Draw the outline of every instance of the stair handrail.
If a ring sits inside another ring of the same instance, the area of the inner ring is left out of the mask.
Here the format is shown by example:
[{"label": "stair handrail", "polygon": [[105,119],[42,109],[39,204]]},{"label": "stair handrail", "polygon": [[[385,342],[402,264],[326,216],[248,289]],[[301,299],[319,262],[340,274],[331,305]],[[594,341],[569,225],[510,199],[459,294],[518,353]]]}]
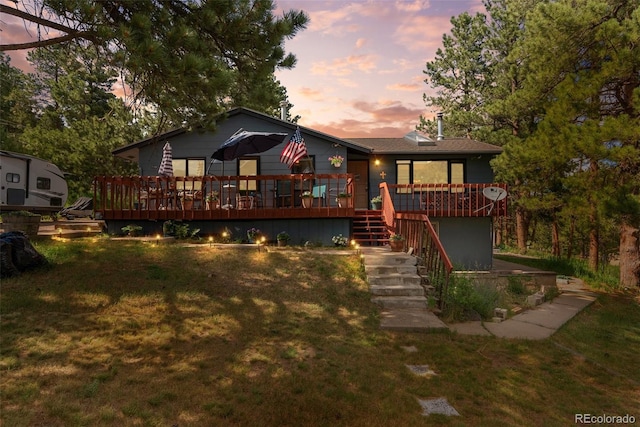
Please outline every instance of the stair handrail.
[{"label": "stair handrail", "polygon": [[436,289],[438,300],[438,306],[441,310],[445,308],[445,297],[447,293],[450,281],[450,277],[453,270],[453,266],[434,228],[426,214],[402,213],[396,214],[396,233],[404,236],[407,242],[407,247],[413,248],[415,256],[419,259],[419,265],[425,266],[431,283]]}]

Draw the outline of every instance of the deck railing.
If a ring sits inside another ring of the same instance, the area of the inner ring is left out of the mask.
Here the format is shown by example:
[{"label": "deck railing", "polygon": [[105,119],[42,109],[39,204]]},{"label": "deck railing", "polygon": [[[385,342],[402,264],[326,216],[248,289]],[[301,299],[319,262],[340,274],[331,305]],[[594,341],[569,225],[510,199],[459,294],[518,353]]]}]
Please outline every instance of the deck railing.
[{"label": "deck railing", "polygon": [[507,216],[507,186],[503,184],[388,184],[388,192],[393,201],[396,212],[419,212],[424,213],[431,217],[470,217]]},{"label": "deck railing", "polygon": [[[287,175],[178,177],[143,176],[123,177],[98,177],[94,179],[94,211],[106,219],[199,219],[275,217],[346,216],[353,215],[353,174],[291,174]],[[347,198],[340,198],[340,194],[349,194]],[[288,208],[286,213],[280,208]]]}]

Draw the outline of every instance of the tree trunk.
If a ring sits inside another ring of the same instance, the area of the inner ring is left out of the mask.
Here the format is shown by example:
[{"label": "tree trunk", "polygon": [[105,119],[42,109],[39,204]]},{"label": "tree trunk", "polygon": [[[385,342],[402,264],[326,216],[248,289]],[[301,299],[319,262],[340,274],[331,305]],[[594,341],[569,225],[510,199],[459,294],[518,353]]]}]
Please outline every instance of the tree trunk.
[{"label": "tree trunk", "polygon": [[502,245],[503,241],[503,217],[498,217],[494,222],[494,245],[495,247],[499,247]]},{"label": "tree trunk", "polygon": [[518,249],[521,253],[525,253],[527,250],[527,243],[528,231],[530,219],[529,215],[527,211],[521,207],[516,207],[516,227],[517,245]]},{"label": "tree trunk", "polygon": [[575,219],[572,215],[570,218],[570,230],[567,248],[567,259],[571,259],[573,255],[574,240],[575,224]]},{"label": "tree trunk", "polygon": [[589,266],[592,271],[597,272],[598,268],[599,260],[599,223],[597,210],[597,206],[592,202],[590,209],[589,218],[589,225],[590,229],[589,234],[589,251],[588,258]]},{"label": "tree trunk", "polygon": [[556,218],[554,216],[554,218],[552,222],[552,256],[555,257],[559,258],[561,255],[560,241],[559,234],[559,226]]},{"label": "tree trunk", "polygon": [[624,220],[620,228],[620,285],[624,287],[640,287],[640,229],[636,228]]}]

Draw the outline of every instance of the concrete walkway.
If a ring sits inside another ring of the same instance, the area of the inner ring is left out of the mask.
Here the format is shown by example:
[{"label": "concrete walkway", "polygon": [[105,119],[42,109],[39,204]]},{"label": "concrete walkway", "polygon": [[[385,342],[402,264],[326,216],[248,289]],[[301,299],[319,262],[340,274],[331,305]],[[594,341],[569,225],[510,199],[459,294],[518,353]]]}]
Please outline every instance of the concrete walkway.
[{"label": "concrete walkway", "polygon": [[[550,301],[526,310],[501,322],[486,322],[478,321],[453,324],[446,325],[432,313],[425,309],[403,309],[383,310],[381,314],[381,325],[384,329],[412,331],[436,330],[446,328],[459,334],[495,336],[501,338],[514,338],[536,340],[548,338],[567,322],[597,299],[597,294],[588,290],[581,280],[574,278],[569,279],[557,279],[557,285],[561,295]],[[496,260],[498,266],[502,269],[529,271],[533,268]],[[383,248],[376,248],[373,252],[385,251]]]},{"label": "concrete walkway", "polygon": [[561,294],[553,300],[527,310],[501,322],[468,322],[449,325],[449,329],[461,334],[478,335],[492,335],[502,338],[515,338],[537,340],[548,338],[581,311],[597,299],[597,294],[587,290],[581,280],[574,278],[568,280],[562,279],[557,281]]}]

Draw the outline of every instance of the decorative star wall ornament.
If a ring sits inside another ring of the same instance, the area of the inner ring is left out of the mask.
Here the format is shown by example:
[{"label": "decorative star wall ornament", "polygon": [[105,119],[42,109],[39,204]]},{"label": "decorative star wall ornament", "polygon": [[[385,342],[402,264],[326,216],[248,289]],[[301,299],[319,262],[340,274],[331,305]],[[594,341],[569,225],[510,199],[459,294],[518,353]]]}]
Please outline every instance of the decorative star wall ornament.
[{"label": "decorative star wall ornament", "polygon": [[380,177],[383,179],[385,179],[386,175],[386,173],[384,170],[380,172]]}]

